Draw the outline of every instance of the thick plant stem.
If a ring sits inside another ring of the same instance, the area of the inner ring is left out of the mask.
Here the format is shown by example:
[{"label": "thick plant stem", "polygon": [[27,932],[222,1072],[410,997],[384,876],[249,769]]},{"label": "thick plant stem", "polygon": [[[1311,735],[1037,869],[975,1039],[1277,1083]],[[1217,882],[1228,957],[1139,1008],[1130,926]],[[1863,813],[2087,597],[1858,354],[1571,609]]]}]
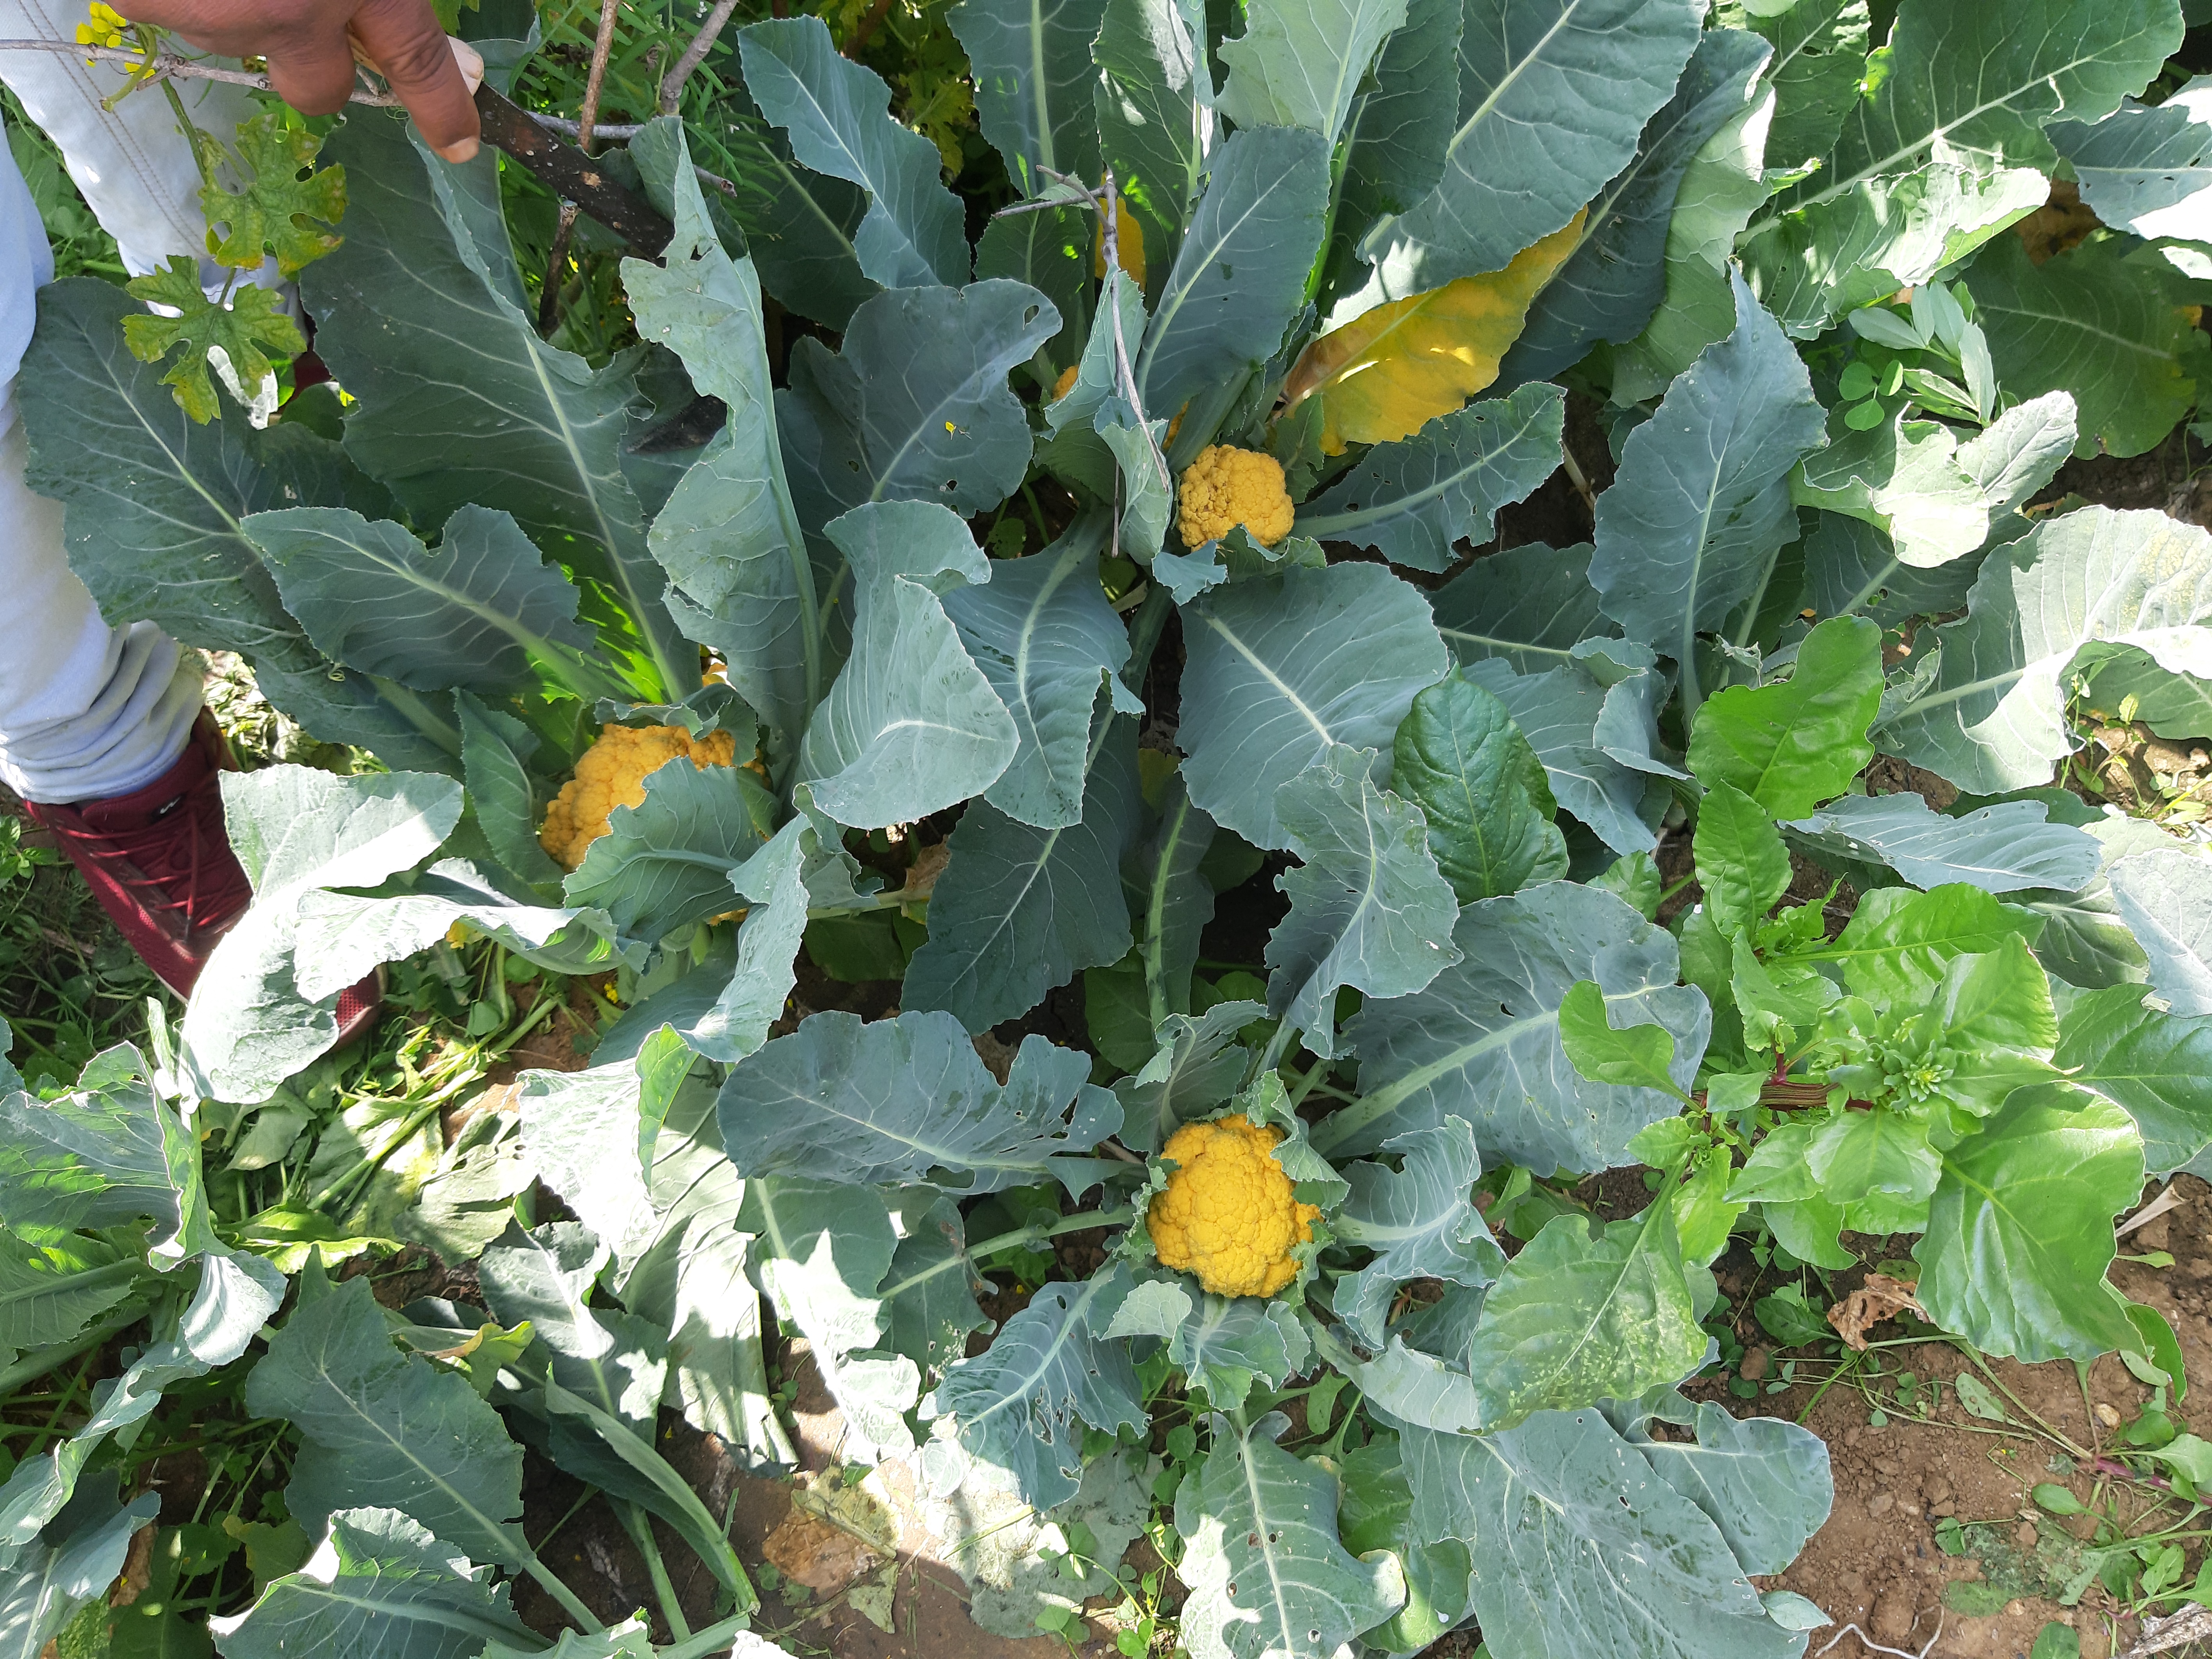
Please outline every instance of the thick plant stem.
[{"label": "thick plant stem", "polygon": [[532,1551],[524,1546],[523,1567],[587,1634],[602,1632],[605,1627],[586,1604]]},{"label": "thick plant stem", "polygon": [[674,1638],[679,1642],[690,1639],[693,1633],[683,1612],[651,1523],[651,1516],[641,1505],[633,1503],[623,1505],[625,1524],[645,1560],[659,1605]]}]

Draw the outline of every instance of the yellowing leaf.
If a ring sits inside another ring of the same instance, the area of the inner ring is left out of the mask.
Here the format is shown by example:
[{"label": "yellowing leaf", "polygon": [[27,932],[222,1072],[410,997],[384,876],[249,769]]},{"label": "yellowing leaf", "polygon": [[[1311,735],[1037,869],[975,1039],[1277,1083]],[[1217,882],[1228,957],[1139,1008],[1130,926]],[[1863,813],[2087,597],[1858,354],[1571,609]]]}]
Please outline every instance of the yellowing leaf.
[{"label": "yellowing leaf", "polygon": [[1580,211],[1565,227],[1519,253],[1503,270],[1469,277],[1373,308],[1309,346],[1285,383],[1287,407],[1315,394],[1325,398],[1322,446],[1328,454],[1341,453],[1348,442],[1376,443],[1409,437],[1432,417],[1455,410],[1495,380],[1502,357],[1522,332],[1531,301],[1579,243],[1584,215]]},{"label": "yellowing leaf", "polygon": [[[1146,252],[1140,228],[1129,212],[1125,198],[1117,194],[1115,202],[1117,260],[1122,270],[1142,289],[1146,276]],[[1096,232],[1094,249],[1094,276],[1102,281],[1107,272],[1103,222]]]}]

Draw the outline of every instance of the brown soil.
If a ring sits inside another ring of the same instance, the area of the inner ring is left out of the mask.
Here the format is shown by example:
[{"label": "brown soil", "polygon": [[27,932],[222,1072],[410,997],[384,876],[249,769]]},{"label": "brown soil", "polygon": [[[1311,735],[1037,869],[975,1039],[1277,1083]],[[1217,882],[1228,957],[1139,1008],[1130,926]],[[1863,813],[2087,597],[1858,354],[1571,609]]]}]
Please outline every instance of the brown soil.
[{"label": "brown soil", "polygon": [[[2028,1365],[1993,1359],[1989,1369],[2018,1401],[2006,1404],[2016,1423],[2032,1413],[2054,1434],[2010,1432],[1966,1413],[1951,1383],[1962,1373],[1981,1376],[1956,1346],[1935,1340],[1887,1351],[1879,1395],[1803,1383],[1747,1402],[1713,1383],[1692,1390],[1741,1414],[1800,1418],[1830,1444],[1836,1492],[1832,1516],[1791,1569],[1765,1586],[1791,1589],[1817,1602],[1836,1623],[1814,1634],[1814,1647],[1853,1622],[1882,1644],[1938,1659],[2024,1659],[2046,1621],[2074,1627],[2085,1659],[2110,1659],[2134,1638],[2137,1626],[2101,1586],[2093,1583],[2075,1607],[2062,1606],[2049,1592],[2075,1562],[2074,1545],[2091,1530],[2087,1516],[2062,1520],[2040,1511],[2027,1497],[2032,1486],[2052,1481],[2126,1516],[2151,1509],[2154,1491],[2099,1483],[2059,1439],[2094,1455],[2112,1447],[2115,1431],[2092,1407],[2109,1406],[2123,1424],[2136,1418],[2152,1393],[2109,1356],[2091,1368],[2085,1391],[2070,1361]],[[2175,1327],[2192,1380],[2212,1379],[2212,1321],[2206,1316],[2212,1278],[2212,1188],[2182,1176],[2183,1206],[2128,1237],[2126,1254],[2172,1253],[2174,1265],[2162,1269],[2121,1261],[2112,1280],[2130,1297],[2159,1309]],[[1748,1308],[1771,1284],[1738,1251],[1720,1264],[1749,1370],[1778,1380],[1781,1363],[1759,1348],[1768,1341]],[[2013,1592],[1996,1614],[1975,1617],[1944,1607],[1946,1585],[1976,1579]],[[1900,1406],[1894,1388],[1900,1370],[1944,1386],[1933,1412]],[[1948,1516],[1973,1529],[1968,1553],[1954,1558],[1938,1546],[1936,1528]],[[1905,1253],[1901,1240],[1857,1240],[1868,1261]],[[1835,1659],[1862,1659],[1870,1650],[1848,1634],[1831,1650]],[[1837,1276],[1838,1294],[1856,1284],[1856,1273]],[[2197,1416],[2194,1393],[2176,1415]],[[1891,1325],[1875,1329],[1875,1340],[1905,1334]]]}]

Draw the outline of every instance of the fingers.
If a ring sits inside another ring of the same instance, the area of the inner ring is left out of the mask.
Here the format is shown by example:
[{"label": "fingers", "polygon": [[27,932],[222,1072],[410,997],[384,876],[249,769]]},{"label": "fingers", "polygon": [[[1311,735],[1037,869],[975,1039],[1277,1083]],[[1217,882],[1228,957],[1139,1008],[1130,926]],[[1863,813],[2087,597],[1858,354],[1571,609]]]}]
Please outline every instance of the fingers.
[{"label": "fingers", "polygon": [[356,84],[355,62],[341,21],[334,19],[331,26],[311,30],[296,27],[257,48],[265,53],[272,88],[292,107],[309,116],[334,113],[343,108]]},{"label": "fingers", "polygon": [[[482,80],[482,61],[471,49],[447,39],[427,0],[368,0],[352,15],[349,29],[408,110],[429,145],[449,163],[471,160],[479,148],[479,125],[472,99],[474,82]],[[473,81],[464,68],[474,70]]]}]

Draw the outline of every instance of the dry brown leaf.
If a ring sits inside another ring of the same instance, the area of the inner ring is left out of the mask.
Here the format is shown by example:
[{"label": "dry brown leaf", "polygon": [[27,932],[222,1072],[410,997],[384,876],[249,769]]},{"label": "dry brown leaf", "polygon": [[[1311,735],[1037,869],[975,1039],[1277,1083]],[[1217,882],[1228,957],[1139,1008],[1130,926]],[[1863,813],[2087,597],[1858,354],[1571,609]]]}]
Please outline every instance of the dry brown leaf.
[{"label": "dry brown leaf", "polygon": [[794,1506],[786,1519],[763,1542],[763,1554],[784,1577],[804,1586],[819,1596],[836,1594],[876,1567],[883,1559],[850,1534]]},{"label": "dry brown leaf", "polygon": [[1826,1316],[1848,1347],[1863,1352],[1869,1346],[1865,1333],[1874,1325],[1901,1313],[1911,1313],[1924,1320],[1929,1316],[1916,1297],[1917,1281],[1902,1281],[1881,1273],[1870,1273],[1862,1287],[1830,1308]]},{"label": "dry brown leaf", "polygon": [[152,1551],[157,1528],[150,1522],[131,1534],[123,1570],[110,1589],[107,1601],[111,1607],[130,1606],[150,1583]]},{"label": "dry brown leaf", "polygon": [[940,842],[918,848],[915,861],[905,872],[902,897],[908,902],[927,900],[932,894],[936,881],[951,860],[949,843]]}]

